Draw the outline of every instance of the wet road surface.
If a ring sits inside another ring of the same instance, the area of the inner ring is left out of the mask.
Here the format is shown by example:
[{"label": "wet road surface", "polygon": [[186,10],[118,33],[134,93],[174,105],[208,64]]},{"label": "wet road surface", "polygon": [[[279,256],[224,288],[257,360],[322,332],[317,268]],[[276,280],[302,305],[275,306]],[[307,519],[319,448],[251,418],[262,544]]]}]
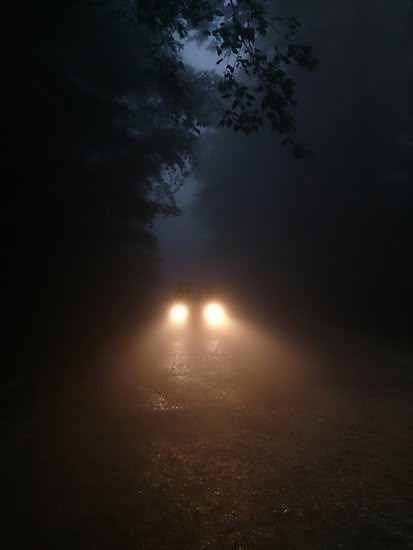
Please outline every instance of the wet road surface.
[{"label": "wet road surface", "polygon": [[413,534],[411,497],[412,403],[403,377],[396,384],[394,375],[378,386],[371,380],[335,375],[333,367],[308,350],[277,339],[276,334],[266,334],[246,325],[232,323],[221,331],[190,332],[161,325],[127,338],[120,347],[106,348],[97,361],[86,359],[47,389],[43,413],[32,419],[29,429],[30,460],[24,450],[28,443],[17,442],[21,457],[10,466],[10,474],[18,479],[10,506],[8,541],[20,541],[16,547],[103,548],[232,548],[236,549],[309,548],[409,548]]}]

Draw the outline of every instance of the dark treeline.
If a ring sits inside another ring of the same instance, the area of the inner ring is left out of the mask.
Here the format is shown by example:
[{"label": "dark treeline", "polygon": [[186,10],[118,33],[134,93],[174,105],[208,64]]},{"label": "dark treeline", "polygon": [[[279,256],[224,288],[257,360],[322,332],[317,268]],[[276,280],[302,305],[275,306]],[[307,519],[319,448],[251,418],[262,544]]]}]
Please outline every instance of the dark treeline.
[{"label": "dark treeline", "polygon": [[[153,46],[144,27],[138,30],[117,14],[115,2],[30,2],[8,7],[5,25],[7,35],[5,53],[5,98],[2,123],[5,131],[4,172],[8,176],[4,181],[3,209],[7,315],[11,331],[24,327],[34,329],[34,339],[74,321],[84,327],[94,319],[111,316],[120,305],[141,305],[156,277],[158,259],[155,240],[147,226],[158,213],[173,214],[177,211],[171,191],[173,178],[179,179],[185,171],[192,138],[184,127],[170,121],[167,104],[176,116],[184,109],[184,99],[178,97],[173,87],[176,83],[169,68],[151,63],[148,51]],[[163,171],[169,168],[171,172],[166,183]],[[162,100],[163,109],[156,104]]]},{"label": "dark treeline", "polygon": [[[287,29],[283,41],[277,33],[279,53],[271,60],[255,48],[257,35],[269,35],[269,23],[260,3],[247,1],[220,9],[221,2],[178,1],[174,3],[144,2],[42,0],[38,2],[9,3],[3,14],[4,25],[2,126],[4,131],[3,248],[7,320],[12,333],[25,326],[37,327],[36,336],[83,315],[83,309],[102,311],[96,304],[105,304],[108,314],[121,294],[124,303],[143,305],[143,299],[155,281],[158,268],[157,246],[149,226],[157,215],[178,215],[174,195],[193,164],[192,146],[202,127],[219,124],[246,133],[256,132],[267,121],[275,133],[281,134],[296,156],[305,152],[294,139],[294,120],[289,111],[294,105],[294,83],[280,67],[287,63],[311,70],[315,65],[310,48],[300,46],[294,38],[300,24],[293,18],[277,23]],[[218,80],[211,74],[184,67],[180,57],[181,43],[190,36],[215,41],[218,64],[227,59],[227,67]],[[264,99],[258,111],[245,80],[237,81],[237,70],[256,74],[254,85]],[[223,111],[220,96],[231,106]],[[246,32],[243,17],[253,26]]]},{"label": "dark treeline", "polygon": [[[132,91],[138,96],[145,91],[140,74],[133,70],[137,56],[142,55],[142,36],[128,31],[124,22],[116,21],[111,10],[86,2],[67,3],[42,1],[35,4],[28,2],[8,8],[5,77],[6,91],[3,115],[6,142],[4,172],[8,174],[4,182],[3,219],[6,223],[4,253],[9,322],[12,330],[24,326],[37,327],[32,337],[37,338],[60,325],[61,330],[70,316],[80,318],[104,299],[108,313],[120,296],[119,289],[129,287],[121,278],[127,277],[131,295],[151,280],[156,269],[156,243],[145,226],[161,208],[174,208],[170,203],[148,199],[148,179],[157,175],[161,168],[162,150],[159,160],[151,161],[151,146],[153,152],[153,124],[148,111],[136,113],[127,102]],[[164,131],[165,155],[180,157],[187,146],[186,141]],[[139,140],[132,135],[138,123],[144,137]]]}]

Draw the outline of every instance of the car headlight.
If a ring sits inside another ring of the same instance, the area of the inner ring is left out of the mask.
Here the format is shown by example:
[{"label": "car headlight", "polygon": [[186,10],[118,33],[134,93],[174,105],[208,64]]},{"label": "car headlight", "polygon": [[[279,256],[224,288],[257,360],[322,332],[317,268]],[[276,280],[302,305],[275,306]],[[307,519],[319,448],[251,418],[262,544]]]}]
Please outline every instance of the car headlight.
[{"label": "car headlight", "polygon": [[170,311],[170,317],[172,321],[178,324],[185,322],[188,316],[189,312],[187,306],[186,306],[182,304],[177,304],[173,306],[172,307]]},{"label": "car headlight", "polygon": [[222,325],[225,320],[225,313],[224,308],[219,304],[213,303],[207,305],[204,311],[204,315],[207,322],[212,325]]}]

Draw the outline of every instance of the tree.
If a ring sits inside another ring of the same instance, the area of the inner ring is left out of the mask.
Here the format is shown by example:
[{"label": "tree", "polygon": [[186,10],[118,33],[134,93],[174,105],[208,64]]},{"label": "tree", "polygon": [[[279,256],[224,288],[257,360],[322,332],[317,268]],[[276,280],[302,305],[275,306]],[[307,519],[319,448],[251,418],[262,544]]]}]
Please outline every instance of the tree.
[{"label": "tree", "polygon": [[311,71],[316,65],[311,46],[300,44],[297,40],[297,33],[301,25],[296,17],[269,17],[265,9],[265,0],[231,0],[227,1],[207,0],[178,0],[171,2],[135,1],[127,15],[141,26],[148,28],[157,37],[164,56],[178,74],[186,69],[178,57],[184,41],[190,38],[207,41],[209,48],[216,52],[218,65],[224,64],[225,68],[217,86],[225,105],[219,125],[249,134],[259,130],[267,120],[274,132],[283,136],[283,143],[293,145],[293,151],[298,157],[305,152],[293,138],[296,127],[291,110],[297,103],[294,97],[295,82],[288,67],[294,66]]},{"label": "tree", "polygon": [[[29,2],[24,8],[9,6],[8,64],[7,112],[3,115],[10,135],[34,149],[40,147],[42,156],[70,160],[89,174],[91,182],[99,179],[100,202],[108,194],[106,207],[123,209],[136,218],[146,223],[159,213],[176,214],[178,210],[174,201],[174,189],[182,183],[192,163],[191,147],[200,129],[216,121],[207,119],[207,109],[199,107],[210,104],[215,90],[214,114],[222,108],[219,125],[247,133],[258,131],[267,120],[274,132],[282,135],[284,143],[292,144],[294,153],[300,155],[303,151],[294,140],[295,121],[290,110],[295,106],[294,85],[288,66],[293,65],[310,70],[316,65],[310,47],[295,42],[300,23],[294,18],[269,19],[265,11],[265,2],[260,0],[242,0],[225,2],[214,0],[145,0],[123,3],[118,0],[72,2],[43,0],[34,6]],[[216,51],[218,68],[222,63],[226,66],[220,76],[204,73],[199,74],[184,66],[181,56],[182,44],[189,39],[205,40]],[[217,107],[218,93],[224,105]],[[127,204],[120,205],[122,196]]]},{"label": "tree", "polygon": [[[133,2],[83,0],[42,0],[38,2],[9,3],[3,12],[6,30],[3,51],[3,99],[2,122],[6,139],[4,171],[8,176],[3,203],[4,245],[10,285],[30,285],[35,271],[40,285],[44,285],[45,273],[80,271],[84,261],[92,263],[97,253],[110,266],[116,265],[118,255],[128,248],[140,267],[156,254],[154,241],[146,228],[157,215],[175,215],[179,213],[174,194],[186,177],[193,163],[193,145],[203,128],[219,124],[246,133],[257,131],[266,123],[300,156],[303,152],[294,139],[295,124],[290,110],[295,106],[294,85],[288,66],[312,69],[315,63],[310,48],[295,42],[299,24],[295,18],[272,20],[267,17],[262,0],[241,0],[225,3],[214,0],[145,0]],[[184,65],[181,53],[184,42],[191,39],[202,41],[216,52],[219,74],[199,72]]]}]

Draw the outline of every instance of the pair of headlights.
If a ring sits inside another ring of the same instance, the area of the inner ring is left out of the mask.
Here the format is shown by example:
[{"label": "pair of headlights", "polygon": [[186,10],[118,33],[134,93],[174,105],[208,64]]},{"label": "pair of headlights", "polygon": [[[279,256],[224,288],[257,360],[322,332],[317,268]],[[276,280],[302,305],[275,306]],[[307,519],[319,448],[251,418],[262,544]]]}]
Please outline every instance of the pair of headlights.
[{"label": "pair of headlights", "polygon": [[[220,325],[224,323],[225,319],[225,313],[224,309],[220,304],[214,303],[209,303],[203,310],[203,314],[205,319],[208,324],[213,325]],[[186,305],[182,304],[175,304],[170,311],[170,316],[172,321],[177,324],[183,324],[187,319],[189,315],[189,309]]]}]

